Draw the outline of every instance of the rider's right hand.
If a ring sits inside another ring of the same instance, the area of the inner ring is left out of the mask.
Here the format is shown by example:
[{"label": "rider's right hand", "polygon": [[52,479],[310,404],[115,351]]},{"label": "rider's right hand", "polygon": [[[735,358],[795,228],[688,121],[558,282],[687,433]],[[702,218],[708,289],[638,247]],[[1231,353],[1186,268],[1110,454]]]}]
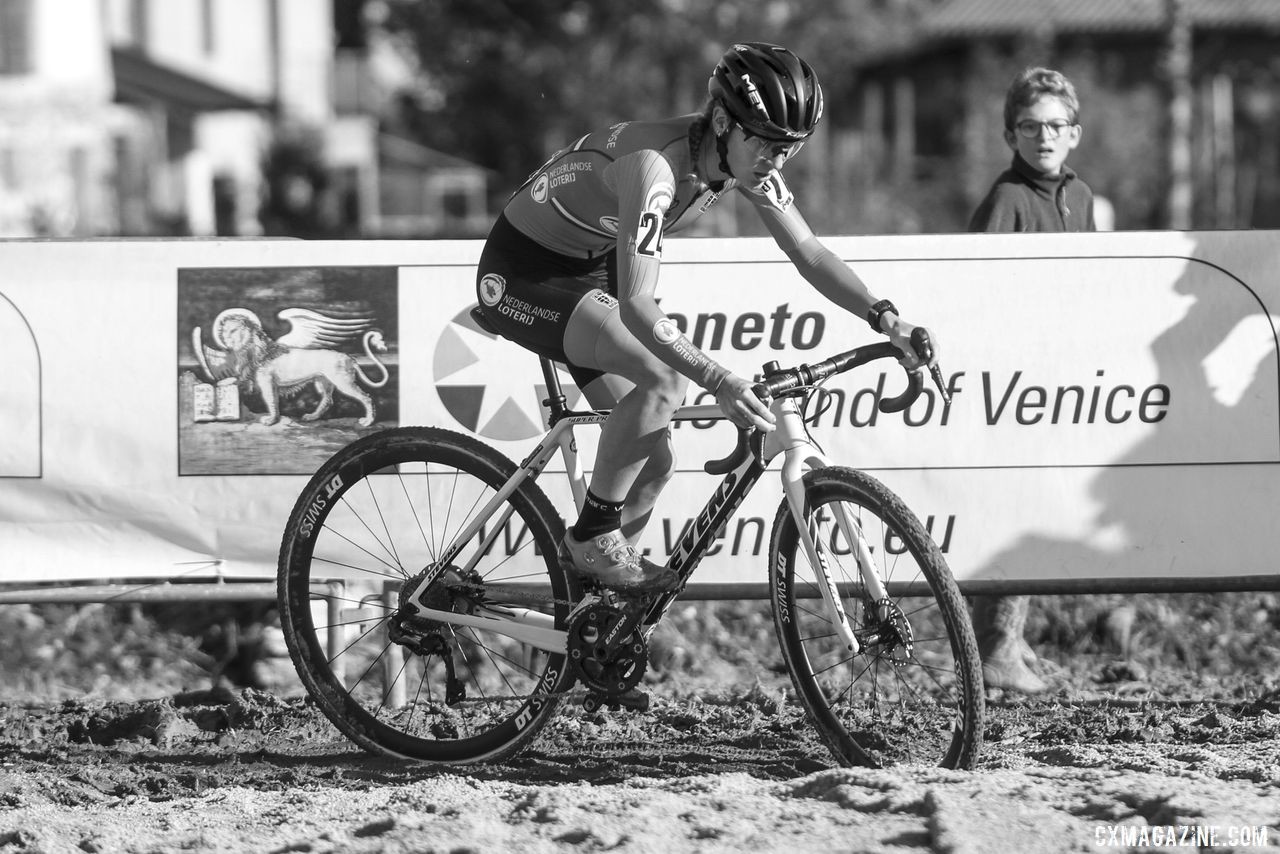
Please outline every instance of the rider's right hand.
[{"label": "rider's right hand", "polygon": [[765,432],[773,431],[775,424],[775,418],[765,402],[758,397],[753,390],[754,384],[732,373],[727,373],[716,390],[716,401],[728,419],[737,426],[744,428],[756,428]]}]

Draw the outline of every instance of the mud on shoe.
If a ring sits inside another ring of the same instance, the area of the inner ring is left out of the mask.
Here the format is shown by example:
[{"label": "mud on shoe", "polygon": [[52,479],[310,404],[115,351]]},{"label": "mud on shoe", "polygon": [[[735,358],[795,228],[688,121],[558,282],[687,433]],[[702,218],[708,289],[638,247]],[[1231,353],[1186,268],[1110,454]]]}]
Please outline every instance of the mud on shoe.
[{"label": "mud on shoe", "polygon": [[566,533],[559,550],[559,557],[562,564],[582,578],[591,580],[603,587],[619,592],[657,593],[673,590],[678,586],[678,576],[672,571],[644,560],[618,529],[594,536],[585,542],[576,541],[571,531]]}]

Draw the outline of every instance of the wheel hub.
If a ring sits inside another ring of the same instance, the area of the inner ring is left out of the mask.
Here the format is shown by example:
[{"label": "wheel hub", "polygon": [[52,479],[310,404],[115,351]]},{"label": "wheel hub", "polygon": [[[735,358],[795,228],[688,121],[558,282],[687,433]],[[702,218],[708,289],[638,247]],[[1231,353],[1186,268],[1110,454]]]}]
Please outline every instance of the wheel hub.
[{"label": "wheel hub", "polygon": [[875,626],[875,630],[867,640],[867,644],[881,647],[883,653],[887,653],[890,662],[897,667],[903,667],[911,662],[914,651],[914,636],[910,624],[900,606],[888,598],[866,603],[867,622]]}]

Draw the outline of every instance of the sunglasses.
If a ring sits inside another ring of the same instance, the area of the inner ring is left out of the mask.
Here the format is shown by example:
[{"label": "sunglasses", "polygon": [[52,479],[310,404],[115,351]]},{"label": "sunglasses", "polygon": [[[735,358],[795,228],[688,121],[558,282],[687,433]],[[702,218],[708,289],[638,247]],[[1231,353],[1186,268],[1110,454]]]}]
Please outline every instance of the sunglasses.
[{"label": "sunglasses", "polygon": [[763,156],[767,159],[773,160],[780,156],[789,159],[793,157],[800,151],[804,144],[803,140],[786,142],[753,135],[743,127],[744,140],[756,147],[758,156]]}]

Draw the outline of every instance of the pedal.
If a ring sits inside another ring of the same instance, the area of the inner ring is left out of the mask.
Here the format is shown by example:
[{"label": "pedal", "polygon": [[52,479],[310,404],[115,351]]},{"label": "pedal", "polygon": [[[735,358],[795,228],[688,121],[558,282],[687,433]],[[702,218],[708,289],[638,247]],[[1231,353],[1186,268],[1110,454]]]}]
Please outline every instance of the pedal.
[{"label": "pedal", "polygon": [[650,695],[646,692],[633,688],[619,695],[607,697],[606,701],[610,708],[616,710],[624,708],[632,711],[647,712],[650,706]]},{"label": "pedal", "polygon": [[614,711],[625,709],[642,713],[647,712],[650,706],[650,697],[648,693],[633,688],[621,694],[614,695],[589,692],[584,698],[582,704],[584,710],[588,712],[595,712],[603,706]]}]

